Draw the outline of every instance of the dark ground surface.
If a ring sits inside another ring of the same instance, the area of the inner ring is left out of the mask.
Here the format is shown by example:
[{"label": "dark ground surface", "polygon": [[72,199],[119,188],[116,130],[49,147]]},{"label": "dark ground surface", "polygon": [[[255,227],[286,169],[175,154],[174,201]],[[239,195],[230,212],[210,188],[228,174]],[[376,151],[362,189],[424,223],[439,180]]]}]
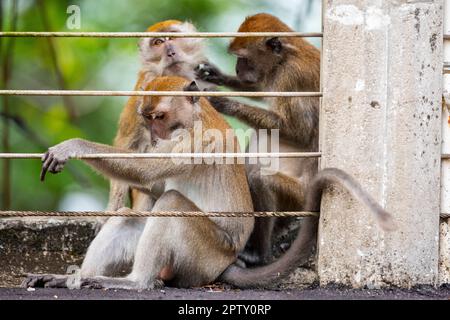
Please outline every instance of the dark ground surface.
[{"label": "dark ground surface", "polygon": [[105,299],[172,300],[292,300],[366,300],[370,299],[383,300],[427,300],[431,299],[450,300],[450,287],[443,287],[438,289],[430,288],[419,288],[408,290],[399,289],[379,290],[359,290],[330,287],[326,288],[316,288],[297,290],[269,291],[270,290],[236,290],[212,288],[186,289],[165,288],[164,290],[141,291],[141,292],[122,290],[105,290],[85,289],[79,290],[57,289],[50,289],[36,288],[34,292],[19,288],[0,288],[0,300],[68,300],[101,300]]}]

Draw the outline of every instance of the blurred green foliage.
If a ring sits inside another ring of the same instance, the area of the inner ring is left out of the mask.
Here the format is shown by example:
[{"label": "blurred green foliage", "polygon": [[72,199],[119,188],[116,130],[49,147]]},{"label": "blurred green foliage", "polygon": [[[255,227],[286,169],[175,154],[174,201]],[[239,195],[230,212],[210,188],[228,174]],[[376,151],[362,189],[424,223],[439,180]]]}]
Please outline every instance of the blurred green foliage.
[{"label": "blurred green foliage", "polygon": [[[292,12],[278,12],[279,3],[274,1],[228,0],[175,0],[171,1],[151,0],[88,0],[80,1],[44,0],[0,0],[2,8],[2,29],[7,32],[10,28],[12,2],[16,1],[18,5],[18,31],[142,31],[155,22],[167,19],[190,20],[202,31],[235,31],[245,16],[263,11],[285,16],[296,23],[304,22],[298,16],[309,16],[312,1],[304,0],[292,1]],[[2,67],[4,71],[4,57],[9,41],[13,41],[13,63],[9,66],[12,73],[7,85],[2,81],[2,88],[31,89],[61,89],[52,59],[49,41],[54,45],[58,64],[65,83],[65,89],[96,90],[133,90],[139,64],[136,46],[138,39],[68,38],[49,39],[41,38],[0,38]],[[70,138],[79,137],[103,143],[111,144],[115,134],[119,115],[126,101],[127,97],[70,97],[65,100],[60,97],[9,97],[9,115],[20,122],[9,121],[11,152],[44,152],[45,148]],[[108,182],[77,161],[71,161],[64,172],[58,176],[49,175],[44,184],[39,181],[40,160],[12,160],[11,164],[12,202],[11,208],[19,210],[52,210],[60,208],[61,199],[67,194],[75,192],[89,193],[99,200],[100,208],[107,202]],[[233,71],[234,59],[225,53],[228,39],[209,39],[208,44],[208,56],[229,72]],[[66,10],[69,5],[78,5],[81,9],[81,30],[67,30],[66,23],[68,16]],[[69,117],[68,108],[69,104],[74,104],[77,116],[73,118]],[[240,126],[236,121],[231,120],[232,126]],[[0,129],[3,133],[4,122],[2,121]],[[47,20],[49,30],[44,27]]]}]

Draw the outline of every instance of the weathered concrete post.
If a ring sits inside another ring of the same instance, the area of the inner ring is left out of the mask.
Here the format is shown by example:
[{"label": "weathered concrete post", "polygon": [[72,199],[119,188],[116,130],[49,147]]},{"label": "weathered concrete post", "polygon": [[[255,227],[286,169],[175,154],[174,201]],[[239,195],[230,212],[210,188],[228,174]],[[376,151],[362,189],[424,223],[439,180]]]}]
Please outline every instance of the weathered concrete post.
[{"label": "weathered concrete post", "polygon": [[[445,219],[441,219],[440,228],[440,247],[439,276],[439,284],[445,284],[450,283],[450,218]],[[445,97],[445,105],[443,105],[442,114],[442,154],[450,154],[450,73],[444,74],[443,85],[443,90]],[[442,159],[441,190],[441,213],[446,214],[450,214],[450,159]],[[450,0],[445,0],[444,9],[444,27],[443,29],[445,34],[450,34]],[[444,62],[449,65],[450,62],[450,39],[446,39],[444,42]]]},{"label": "weathered concrete post", "polygon": [[396,219],[399,230],[386,234],[377,227],[369,211],[339,188],[328,191],[322,202],[322,215],[319,233],[319,255],[318,266],[319,278],[322,285],[335,282],[356,287],[394,285],[409,287],[416,284],[436,284],[438,273],[439,201],[440,187],[442,63],[442,38],[443,4],[441,0],[432,1],[384,0],[324,0],[323,101],[321,117],[321,147],[323,154],[321,166],[342,168],[357,178],[361,183]]}]

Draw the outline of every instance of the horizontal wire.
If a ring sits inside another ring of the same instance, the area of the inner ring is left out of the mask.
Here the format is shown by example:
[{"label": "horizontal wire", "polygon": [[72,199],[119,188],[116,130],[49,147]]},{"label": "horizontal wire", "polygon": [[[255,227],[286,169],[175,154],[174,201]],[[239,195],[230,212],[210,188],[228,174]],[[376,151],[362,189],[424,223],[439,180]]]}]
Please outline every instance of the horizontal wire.
[{"label": "horizontal wire", "polygon": [[205,97],[209,96],[240,97],[321,97],[323,93],[319,92],[259,92],[217,91],[116,91],[94,90],[0,90],[0,95],[21,96],[194,96]]},{"label": "horizontal wire", "polygon": [[111,217],[115,216],[126,217],[295,217],[318,216],[318,212],[305,211],[293,212],[290,211],[286,212],[213,212],[191,211],[183,211],[179,212],[173,211],[165,211],[155,212],[143,211],[121,210],[116,211],[63,211],[59,212],[51,211],[0,211],[0,217]]},{"label": "horizontal wire", "polygon": [[[0,211],[0,217],[4,218],[19,217],[116,217],[114,216],[123,217],[298,217],[319,216],[319,212],[309,211],[278,211],[273,212],[269,211],[265,212],[213,212],[191,211],[160,211],[156,212],[144,211],[122,210],[116,211],[35,211]],[[441,213],[439,218],[444,219],[450,218],[450,213]]]},{"label": "horizontal wire", "polygon": [[[174,158],[312,158],[321,156],[321,152],[286,152],[284,153],[103,153],[89,154],[72,157],[72,159],[106,158],[146,158],[150,159],[155,158],[163,158],[167,159]],[[0,159],[41,159],[44,154],[40,153],[0,153]]]},{"label": "horizontal wire", "polygon": [[[100,153],[88,154],[71,157],[71,159],[86,159],[101,158],[144,159],[156,159],[187,158],[310,158],[321,157],[321,152],[276,152],[266,153],[260,152],[262,153]],[[41,159],[44,154],[42,153],[0,153],[0,159]],[[450,159],[450,154],[442,154],[440,159]]]},{"label": "horizontal wire", "polygon": [[9,32],[0,32],[0,37],[73,37],[96,38],[130,38],[159,37],[182,38],[210,38],[233,37],[321,37],[324,35],[319,32],[13,32],[7,31]]}]

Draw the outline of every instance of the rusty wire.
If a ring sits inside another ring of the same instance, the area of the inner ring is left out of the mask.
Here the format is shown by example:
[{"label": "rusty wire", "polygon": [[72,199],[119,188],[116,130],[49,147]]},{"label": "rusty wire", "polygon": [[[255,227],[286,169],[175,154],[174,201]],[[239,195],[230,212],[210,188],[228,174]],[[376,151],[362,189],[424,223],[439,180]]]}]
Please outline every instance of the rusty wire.
[{"label": "rusty wire", "polygon": [[255,37],[322,37],[324,34],[317,32],[0,32],[0,37],[68,37],[97,38],[146,38],[153,37],[151,38],[159,37],[182,38],[208,38]]},{"label": "rusty wire", "polygon": [[209,213],[198,211],[161,211],[157,212],[125,210],[119,210],[117,211],[36,211],[0,211],[0,217],[82,217],[111,217],[115,216],[126,217],[298,217],[319,216],[318,212],[305,211],[293,212],[295,211],[277,212],[207,212]]}]

